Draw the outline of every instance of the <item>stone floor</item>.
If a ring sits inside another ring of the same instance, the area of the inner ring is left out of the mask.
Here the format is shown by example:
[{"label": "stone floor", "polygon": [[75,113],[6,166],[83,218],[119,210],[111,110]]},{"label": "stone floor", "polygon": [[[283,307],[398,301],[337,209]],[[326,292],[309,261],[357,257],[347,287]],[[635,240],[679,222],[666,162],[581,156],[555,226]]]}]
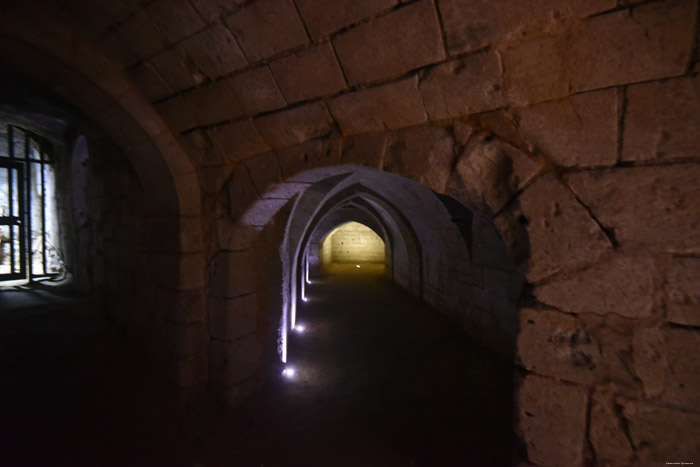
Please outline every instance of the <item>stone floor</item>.
[{"label": "stone floor", "polygon": [[477,349],[442,319],[381,277],[381,272],[369,267],[357,269],[352,265],[314,282],[308,289],[309,302],[300,307],[298,321],[306,330],[291,337],[288,363],[297,371],[292,379],[281,376],[239,406],[228,410],[211,403],[183,404],[112,327],[95,315],[90,301],[68,299],[42,291],[0,291],[0,466],[46,465],[319,466],[466,466],[509,465],[512,457],[512,369],[484,351]]}]

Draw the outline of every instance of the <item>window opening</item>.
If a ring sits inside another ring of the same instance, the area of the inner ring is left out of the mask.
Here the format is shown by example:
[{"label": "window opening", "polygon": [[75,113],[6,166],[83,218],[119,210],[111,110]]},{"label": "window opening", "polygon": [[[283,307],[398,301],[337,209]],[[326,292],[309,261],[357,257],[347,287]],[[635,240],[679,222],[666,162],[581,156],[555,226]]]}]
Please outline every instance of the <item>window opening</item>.
[{"label": "window opening", "polygon": [[14,125],[0,125],[0,281],[15,280],[34,280],[56,276],[62,271],[62,265],[58,242],[57,210],[55,198],[54,147],[46,138]]}]

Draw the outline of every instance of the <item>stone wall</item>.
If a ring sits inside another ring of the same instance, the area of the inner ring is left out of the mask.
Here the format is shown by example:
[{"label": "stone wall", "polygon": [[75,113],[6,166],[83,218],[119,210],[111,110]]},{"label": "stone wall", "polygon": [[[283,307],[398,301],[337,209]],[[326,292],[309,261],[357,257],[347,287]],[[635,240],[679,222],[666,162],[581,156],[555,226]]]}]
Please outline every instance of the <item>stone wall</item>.
[{"label": "stone wall", "polygon": [[335,230],[326,238],[321,248],[330,250],[330,262],[347,263],[356,263],[371,262],[383,263],[385,260],[385,245],[381,238],[373,231],[369,228],[361,224],[353,222],[342,225]]}]

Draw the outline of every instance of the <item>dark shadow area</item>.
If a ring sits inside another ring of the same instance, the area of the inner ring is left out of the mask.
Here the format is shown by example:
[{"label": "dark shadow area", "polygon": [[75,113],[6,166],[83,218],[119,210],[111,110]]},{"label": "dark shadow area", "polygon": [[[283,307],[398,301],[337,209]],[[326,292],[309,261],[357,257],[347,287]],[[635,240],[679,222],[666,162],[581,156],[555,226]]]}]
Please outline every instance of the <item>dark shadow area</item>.
[{"label": "dark shadow area", "polygon": [[225,409],[206,400],[185,404],[141,357],[143,351],[131,347],[117,329],[94,312],[92,301],[57,296],[44,290],[0,291],[0,452],[3,466],[65,465],[78,466],[156,465],[209,466],[419,466],[510,465],[512,449],[512,367],[473,345],[443,318],[382,277],[381,265],[347,266],[309,286],[309,302],[301,305],[299,319],[306,331],[291,335],[289,365],[297,369],[294,378],[278,377],[236,408]]}]

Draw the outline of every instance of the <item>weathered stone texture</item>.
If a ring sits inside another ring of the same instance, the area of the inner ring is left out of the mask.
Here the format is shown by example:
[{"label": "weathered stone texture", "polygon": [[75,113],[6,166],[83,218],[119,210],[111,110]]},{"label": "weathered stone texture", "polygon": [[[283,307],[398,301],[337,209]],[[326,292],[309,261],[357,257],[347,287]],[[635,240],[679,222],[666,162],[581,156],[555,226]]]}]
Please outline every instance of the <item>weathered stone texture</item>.
[{"label": "weathered stone texture", "polygon": [[210,78],[216,78],[246,66],[247,62],[235,39],[227,28],[218,23],[184,40],[183,45],[203,73]]},{"label": "weathered stone texture", "polygon": [[494,212],[498,212],[515,194],[521,187],[537,173],[539,166],[522,152],[506,143],[496,140],[489,136],[482,135],[478,137],[474,137],[457,162],[456,170],[467,192],[472,199],[470,204],[477,206],[485,204]]},{"label": "weathered stone texture", "polygon": [[696,78],[680,78],[661,82],[647,83],[628,87],[626,93],[627,103],[624,124],[624,133],[622,151],[622,159],[627,161],[642,160],[700,159],[700,131],[700,114],[697,110],[700,106],[700,80]]},{"label": "weathered stone texture", "polygon": [[672,260],[666,276],[665,293],[665,305],[668,321],[680,324],[694,326],[700,326],[700,280],[700,258],[679,258]]},{"label": "weathered stone texture", "polygon": [[668,0],[635,8],[632,13],[620,11],[594,17],[583,22],[581,28],[560,28],[509,44],[504,50],[505,80],[509,98],[516,104],[523,105],[541,102],[567,96],[573,91],[591,90],[612,86],[681,75],[685,73],[691,50],[696,3],[691,0]]},{"label": "weathered stone texture", "polygon": [[576,166],[580,167],[606,165],[613,165],[617,159],[618,118],[618,94],[616,90],[601,91],[575,95],[566,99],[518,109],[517,113],[520,130],[523,137],[532,143],[549,159],[559,165],[567,167]]},{"label": "weathered stone texture", "polygon": [[235,94],[229,86],[227,81],[217,81],[208,86],[203,86],[192,90],[183,95],[184,98],[195,115],[197,121],[200,126],[206,126],[224,121],[241,117],[243,113],[240,105]]},{"label": "weathered stone texture", "polygon": [[521,309],[519,313],[520,321],[519,332],[517,340],[517,351],[520,362],[526,369],[542,375],[551,376],[582,383],[590,383],[594,381],[597,375],[597,370],[601,357],[598,344],[585,330],[582,323],[573,316],[554,311],[527,309]]},{"label": "weathered stone texture", "polygon": [[251,116],[261,113],[285,107],[287,104],[280,91],[276,82],[267,66],[264,66],[235,75],[228,79],[228,81],[236,94],[244,111],[247,116]]},{"label": "weathered stone texture", "polygon": [[[700,457],[700,443],[697,442],[700,437],[700,415],[671,408],[661,407],[645,402],[618,398],[618,402],[622,407],[632,442],[636,450],[636,465],[663,465],[667,462],[680,462],[682,458],[692,462]],[[670,459],[679,459],[675,461]]]},{"label": "weathered stone texture", "polygon": [[616,405],[615,394],[617,387],[613,384],[598,387],[592,397],[590,416],[589,438],[596,455],[596,459],[600,465],[630,465],[634,452],[627,437],[625,436],[623,422]]},{"label": "weathered stone texture", "polygon": [[700,355],[698,351],[700,347],[700,333],[694,329],[668,328],[663,330],[666,345],[668,364],[663,400],[676,405],[690,409],[697,409],[700,405]]},{"label": "weathered stone texture", "polygon": [[388,138],[386,134],[369,134],[351,137],[346,140],[341,158],[341,163],[379,168],[383,168],[383,161]]},{"label": "weathered stone texture", "polygon": [[294,147],[283,150],[277,152],[277,156],[280,167],[282,178],[288,178],[298,173],[318,167],[339,165],[340,159],[340,141],[336,138],[330,138],[313,140]]},{"label": "weathered stone texture", "polygon": [[625,317],[634,318],[648,317],[652,314],[654,305],[654,261],[648,258],[635,258],[619,257],[609,262],[601,263],[587,270],[555,279],[535,289],[534,294],[539,300],[568,312],[575,313],[618,314]]},{"label": "weathered stone texture", "polygon": [[260,196],[267,191],[268,187],[275,183],[280,182],[281,176],[278,162],[274,152],[269,152],[257,156],[244,163],[248,170],[253,184],[257,192]]},{"label": "weathered stone texture", "polygon": [[595,89],[613,85],[663,78],[685,74],[694,40],[694,28],[697,6],[695,0],[668,0],[663,2],[640,6],[630,12],[624,11],[611,13],[593,18],[586,23],[583,30],[578,37],[571,63],[573,67],[571,78],[573,90]]},{"label": "weathered stone texture", "polygon": [[603,231],[569,192],[549,174],[541,178],[528,188],[519,198],[519,205],[527,225],[528,241],[530,253],[526,277],[532,281],[580,265],[593,262],[603,253],[609,250],[611,246]]},{"label": "weathered stone texture", "polygon": [[270,65],[279,86],[287,101],[291,103],[322,96],[334,94],[346,87],[344,78],[336,59],[332,47],[328,42],[320,45],[277,60]]},{"label": "weathered stone texture", "polygon": [[168,39],[171,43],[175,43],[201,29],[205,26],[190,4],[188,0],[158,0],[151,3],[146,6],[146,12],[150,18],[158,28]]},{"label": "weathered stone texture", "polygon": [[554,99],[570,94],[568,71],[571,51],[575,41],[570,32],[561,36],[552,35],[540,36],[517,43],[505,49],[503,53],[503,59],[505,70],[504,79],[508,100],[517,105],[526,105]]},{"label": "weathered stone texture", "polygon": [[296,0],[296,4],[307,27],[313,39],[323,38],[340,29],[385,10],[395,5],[398,0],[335,0],[331,2],[319,2],[315,0]]},{"label": "weathered stone texture", "polygon": [[372,82],[400,76],[411,70],[443,60],[444,53],[438,17],[432,1],[422,0],[392,12],[374,21],[359,26],[334,39],[335,48],[350,85]]},{"label": "weathered stone texture", "polygon": [[484,52],[454,60],[431,69],[421,81],[420,86],[422,96],[425,107],[431,120],[438,120],[467,115],[497,108],[504,105],[500,58],[495,52]]},{"label": "weathered stone texture", "polygon": [[204,77],[199,71],[198,67],[194,62],[186,53],[181,45],[176,45],[151,58],[150,62],[167,83],[174,92],[179,92],[196,86],[204,81]]},{"label": "weathered stone texture", "polygon": [[[243,164],[238,164],[235,169],[232,175],[231,180],[226,187],[228,206],[228,213],[232,220],[237,221],[243,213],[254,201],[258,199],[258,195],[249,174],[247,167]],[[230,245],[229,239],[232,232],[227,231],[223,237],[220,232],[220,236],[221,247],[225,249],[237,250],[241,247],[234,247]]]},{"label": "weathered stone texture", "polygon": [[164,48],[166,44],[166,39],[157,29],[144,12],[138,12],[123,23],[117,29],[117,35],[127,46],[138,59],[144,59],[158,52]]},{"label": "weathered stone texture", "polygon": [[643,328],[635,331],[633,338],[634,371],[643,383],[644,391],[646,397],[658,397],[664,390],[666,368],[668,365],[666,354],[666,348],[663,334],[659,328]]},{"label": "weathered stone texture", "polygon": [[141,89],[148,100],[152,102],[166,97],[173,93],[165,81],[151,65],[147,63],[142,63],[137,66],[128,72],[129,77],[133,80],[137,87]]},{"label": "weathered stone texture", "polygon": [[178,133],[194,127],[197,125],[194,113],[182,96],[178,95],[160,102],[154,106],[155,109],[167,124],[171,131]]},{"label": "weathered stone texture", "polygon": [[426,114],[417,85],[417,76],[381,86],[351,93],[331,100],[329,104],[331,112],[345,135],[351,135],[368,132],[379,132],[387,129],[391,130],[423,123],[428,119]]},{"label": "weathered stone texture", "polygon": [[584,16],[616,7],[616,0],[595,0],[584,2],[563,2],[555,0],[527,0],[515,2],[500,0],[496,2],[487,0],[438,0],[438,4],[446,32],[448,51],[453,54],[472,51],[508,38],[519,38],[522,31],[528,31],[537,27],[547,26],[561,19]]},{"label": "weathered stone texture", "polygon": [[330,133],[333,122],[324,103],[313,103],[285,110],[256,119],[255,124],[264,140],[274,149],[280,149],[292,146],[311,139],[324,136]]},{"label": "weathered stone texture", "polygon": [[452,170],[454,155],[454,144],[450,131],[442,127],[432,126],[421,126],[396,132],[390,135],[384,159],[384,170],[402,175],[419,181],[437,191],[443,191],[446,182]]},{"label": "weathered stone texture", "polygon": [[224,340],[234,340],[251,334],[256,330],[257,322],[257,298],[255,294],[252,294],[233,299],[223,299],[213,298],[209,300],[208,309],[208,314],[209,332],[212,337]]},{"label": "weathered stone texture", "polygon": [[227,17],[226,21],[249,60],[254,62],[301,45],[308,41],[304,28],[298,16],[292,0],[260,0],[249,5]]},{"label": "weathered stone texture", "polygon": [[210,136],[219,146],[223,151],[227,158],[227,160],[234,161],[242,160],[254,155],[269,151],[270,147],[263,141],[251,120],[241,121],[216,127],[208,130]]},{"label": "weathered stone texture", "polygon": [[238,252],[222,251],[212,260],[210,282],[211,292],[214,297],[229,298],[233,298],[254,292],[253,288],[254,276],[248,252]]},{"label": "weathered stone texture", "polygon": [[697,208],[700,203],[700,189],[696,182],[700,177],[700,165],[684,164],[671,166],[629,168],[569,174],[566,179],[579,198],[590,208],[597,219],[606,227],[612,229],[618,242],[623,245],[638,244],[651,246],[656,249],[677,252],[697,252],[700,247],[700,212]]},{"label": "weathered stone texture", "polygon": [[517,402],[520,433],[525,444],[529,460],[539,465],[574,466],[582,465],[584,449],[586,425],[587,394],[585,389],[578,386],[563,384],[557,381],[533,375],[527,375],[522,382],[517,393]]}]

